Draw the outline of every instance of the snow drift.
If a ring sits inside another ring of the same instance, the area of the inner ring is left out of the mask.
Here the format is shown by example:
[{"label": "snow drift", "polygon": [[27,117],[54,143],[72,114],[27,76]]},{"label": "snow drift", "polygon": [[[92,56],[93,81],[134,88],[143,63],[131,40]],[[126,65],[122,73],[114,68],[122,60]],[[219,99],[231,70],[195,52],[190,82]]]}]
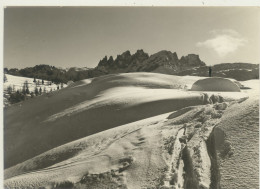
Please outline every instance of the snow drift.
[{"label": "snow drift", "polygon": [[[203,92],[186,90],[184,86],[190,86],[201,78],[189,76],[182,77],[150,73],[129,73],[109,75],[75,83],[62,90],[5,108],[4,115],[5,133],[5,188],[65,188],[69,186],[76,189],[85,188],[188,188],[192,186],[198,188],[209,188],[221,182],[212,180],[216,169],[213,165],[218,165],[214,160],[214,153],[209,150],[212,146],[208,141],[211,137],[212,130],[219,124],[226,112],[235,112],[232,107],[239,108],[244,104],[245,108],[252,106],[244,103],[247,96],[258,99],[259,89],[249,90],[238,92]],[[246,112],[238,117],[246,117]],[[258,142],[253,143],[258,148]],[[252,97],[252,90],[256,96]],[[247,140],[242,137],[243,143]]]},{"label": "snow drift", "polygon": [[240,92],[240,88],[235,83],[228,79],[222,78],[205,78],[207,79],[202,79],[195,82],[192,86],[191,90],[194,91],[219,91]]},{"label": "snow drift", "polygon": [[160,74],[148,73],[131,73],[127,74],[122,74],[108,75],[96,78],[80,81],[60,90],[25,101],[5,108],[4,113],[5,137],[5,147],[4,151],[5,161],[5,168],[9,167],[24,161],[60,145],[118,126],[172,111],[188,106],[203,104],[204,102],[200,93],[190,92],[183,89],[185,85],[190,85],[200,78],[198,77],[183,77]]}]

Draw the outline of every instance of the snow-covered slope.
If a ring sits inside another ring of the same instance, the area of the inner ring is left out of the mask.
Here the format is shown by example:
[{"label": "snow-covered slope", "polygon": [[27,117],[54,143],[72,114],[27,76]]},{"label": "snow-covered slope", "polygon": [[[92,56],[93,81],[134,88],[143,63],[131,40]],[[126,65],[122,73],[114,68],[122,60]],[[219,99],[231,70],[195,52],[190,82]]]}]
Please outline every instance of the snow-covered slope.
[{"label": "snow-covered slope", "polygon": [[228,91],[235,92],[240,92],[240,87],[232,81],[228,79],[222,78],[205,78],[207,79],[202,79],[195,82],[192,86],[191,90],[194,91],[220,91],[224,92]]},{"label": "snow-covered slope", "polygon": [[27,96],[29,97],[31,96],[30,93],[35,93],[36,87],[38,91],[41,91],[41,93],[48,93],[68,86],[65,84],[55,84],[49,81],[45,80],[37,79],[36,77],[36,82],[32,82],[35,80],[33,78],[29,78],[25,77],[15,76],[7,74],[5,74],[6,78],[6,82],[5,80],[3,87],[4,97],[4,106],[6,106],[10,105],[10,101],[8,100],[10,96],[10,93],[14,93],[18,91],[22,92],[23,89],[26,90],[27,86],[29,91],[28,90]]},{"label": "snow-covered slope", "polygon": [[[42,80],[36,78],[36,81],[40,80],[39,81],[39,85],[36,86],[36,82],[33,82],[34,78],[29,78],[25,77],[15,76],[7,74],[5,74],[8,81],[4,82],[4,91],[6,91],[8,87],[11,87],[14,91],[18,90],[22,90],[23,86],[26,81],[28,82],[28,86],[29,90],[33,92],[35,90],[35,86],[36,87],[39,89],[41,87],[43,91],[45,87],[46,92],[57,90],[57,87],[61,88],[60,84],[58,85],[57,85],[53,83],[50,85],[49,86],[50,81],[44,80],[44,84],[42,84]],[[64,84],[63,83],[63,87],[65,87],[68,85]]]},{"label": "snow-covered slope", "polygon": [[211,138],[215,140],[215,148],[216,152],[215,161],[219,166],[219,172],[215,176],[216,181],[218,181],[221,188],[259,188],[259,81],[255,80],[242,82],[242,84],[253,89],[243,91],[249,95],[249,97],[246,101],[232,105],[229,110],[224,115],[212,134]]},{"label": "snow-covered slope", "polygon": [[231,111],[233,107],[242,105],[250,99],[257,99],[258,90],[255,86],[259,81],[249,81],[242,84],[255,88],[241,91],[243,92],[226,92],[188,91],[193,83],[202,78],[189,76],[183,77],[151,73],[130,73],[124,74],[109,75],[79,82],[59,91],[11,106],[4,110],[5,130],[5,188],[24,188],[28,187],[35,188],[43,187],[48,188],[56,188],[74,185],[75,188],[157,188],[164,187],[187,188],[191,186],[209,188],[212,184],[212,153],[209,149],[212,130],[221,122],[222,116]]}]

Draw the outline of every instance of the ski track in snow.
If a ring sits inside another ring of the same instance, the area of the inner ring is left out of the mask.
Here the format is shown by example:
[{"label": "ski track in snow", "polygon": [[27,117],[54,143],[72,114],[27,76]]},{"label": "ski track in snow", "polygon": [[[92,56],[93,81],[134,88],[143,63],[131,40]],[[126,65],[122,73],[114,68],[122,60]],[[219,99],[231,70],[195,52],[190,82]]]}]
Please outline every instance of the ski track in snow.
[{"label": "ski track in snow", "polygon": [[[115,87],[112,89],[104,91],[93,99],[81,103],[73,106],[49,117],[45,121],[50,122],[65,116],[71,116],[77,113],[93,108],[114,104],[121,104],[126,107],[137,105],[142,103],[156,101],[162,99],[174,99],[201,98],[205,103],[205,105],[199,105],[182,109],[131,123],[111,129],[65,144],[5,170],[5,175],[9,175],[5,182],[6,188],[20,187],[18,188],[46,186],[53,182],[68,180],[77,183],[84,175],[88,171],[92,174],[101,174],[114,170],[118,171],[123,168],[121,176],[123,179],[123,183],[133,188],[138,188],[137,186],[149,187],[148,183],[154,186],[156,181],[150,178],[158,178],[160,174],[164,175],[163,180],[160,186],[180,188],[184,188],[187,183],[187,175],[191,173],[185,171],[188,165],[186,161],[188,161],[183,159],[184,151],[188,152],[188,157],[192,163],[189,167],[199,187],[210,188],[211,180],[211,161],[206,142],[210,136],[214,128],[220,121],[223,114],[228,111],[228,107],[234,104],[243,102],[248,98],[258,98],[259,89],[253,89],[239,93],[229,92],[193,92],[174,89],[150,89],[143,87]],[[37,161],[44,163],[43,157],[52,158],[61,155],[62,149],[73,149],[80,145],[80,149],[71,157],[43,168],[37,170]],[[215,102],[215,104],[207,104],[212,95],[218,95],[224,98],[226,102]],[[164,139],[168,139],[174,136],[174,140],[168,140],[172,153],[164,149],[165,148]],[[88,80],[79,85],[70,87],[83,87],[91,83],[93,80]],[[168,166],[168,171],[159,172],[158,169],[163,165]],[[122,167],[122,160],[133,158]],[[245,86],[248,84],[254,87],[253,82],[244,82]],[[150,159],[144,159],[146,154]],[[152,175],[154,172],[150,170],[155,170],[156,175]],[[161,157],[166,162],[161,162]],[[148,178],[143,178],[145,174]]]}]

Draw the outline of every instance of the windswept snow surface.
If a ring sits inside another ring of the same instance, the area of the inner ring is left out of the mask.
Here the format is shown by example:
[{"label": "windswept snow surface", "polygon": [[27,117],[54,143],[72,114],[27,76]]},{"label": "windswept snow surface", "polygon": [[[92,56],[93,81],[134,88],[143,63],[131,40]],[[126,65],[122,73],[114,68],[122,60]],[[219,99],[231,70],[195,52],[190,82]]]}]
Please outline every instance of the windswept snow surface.
[{"label": "windswept snow surface", "polygon": [[214,133],[217,155],[217,162],[219,165],[219,170],[220,178],[216,178],[219,180],[219,186],[222,188],[259,188],[259,93],[260,95],[259,86],[259,80],[252,80],[241,82],[244,86],[252,88],[242,91],[250,97],[245,101],[241,103],[237,103],[232,106],[226,114],[224,114]]},{"label": "windswept snow surface", "polygon": [[201,92],[188,90],[193,83],[202,78],[189,76],[183,77],[151,73],[130,73],[104,76],[75,83],[60,91],[9,107],[4,110],[5,148],[5,188],[12,188],[58,188],[57,184],[67,181],[76,188],[153,188],[168,187],[183,188],[200,187],[209,188],[217,182],[212,179],[212,168],[215,164],[212,159],[213,155],[209,148],[212,133],[214,129],[221,121],[223,116],[235,107],[239,107],[250,99],[258,99],[258,90],[255,86],[259,81],[247,81],[242,84],[251,88],[240,92]]},{"label": "windswept snow surface", "polygon": [[205,78],[207,79],[202,79],[195,82],[192,86],[191,90],[194,91],[227,91],[232,92],[230,91],[236,92],[240,92],[240,90],[239,86],[229,79],[221,78]]},{"label": "windswept snow surface", "polygon": [[[109,75],[92,79],[92,82],[81,81],[61,90],[34,98],[29,101],[25,101],[6,108],[4,113],[5,127],[5,167],[9,167],[33,157],[48,150],[63,144],[104,130],[135,121],[175,110],[187,106],[203,104],[202,95],[194,92],[182,91],[181,86],[186,85],[185,77],[170,76],[161,74],[141,73],[135,73],[131,74],[123,74]],[[187,81],[191,81],[190,76]],[[198,77],[193,77],[195,81]]]}]

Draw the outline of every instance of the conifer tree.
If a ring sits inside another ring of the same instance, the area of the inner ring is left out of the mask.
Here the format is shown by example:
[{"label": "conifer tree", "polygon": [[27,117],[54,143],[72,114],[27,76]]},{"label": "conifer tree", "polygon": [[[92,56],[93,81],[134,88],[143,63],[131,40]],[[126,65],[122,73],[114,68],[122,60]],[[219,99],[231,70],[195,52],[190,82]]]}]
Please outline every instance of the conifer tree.
[{"label": "conifer tree", "polygon": [[26,94],[30,94],[29,88],[27,86],[26,90]]},{"label": "conifer tree", "polygon": [[35,95],[38,96],[39,94],[38,88],[36,86],[35,88]]},{"label": "conifer tree", "polygon": [[4,72],[4,83],[7,82],[7,78]]},{"label": "conifer tree", "polygon": [[24,82],[22,89],[22,94],[26,95],[24,94],[26,94],[26,89],[25,84]]},{"label": "conifer tree", "polygon": [[7,90],[8,94],[11,94],[13,91],[12,87],[10,86],[8,86]]}]

